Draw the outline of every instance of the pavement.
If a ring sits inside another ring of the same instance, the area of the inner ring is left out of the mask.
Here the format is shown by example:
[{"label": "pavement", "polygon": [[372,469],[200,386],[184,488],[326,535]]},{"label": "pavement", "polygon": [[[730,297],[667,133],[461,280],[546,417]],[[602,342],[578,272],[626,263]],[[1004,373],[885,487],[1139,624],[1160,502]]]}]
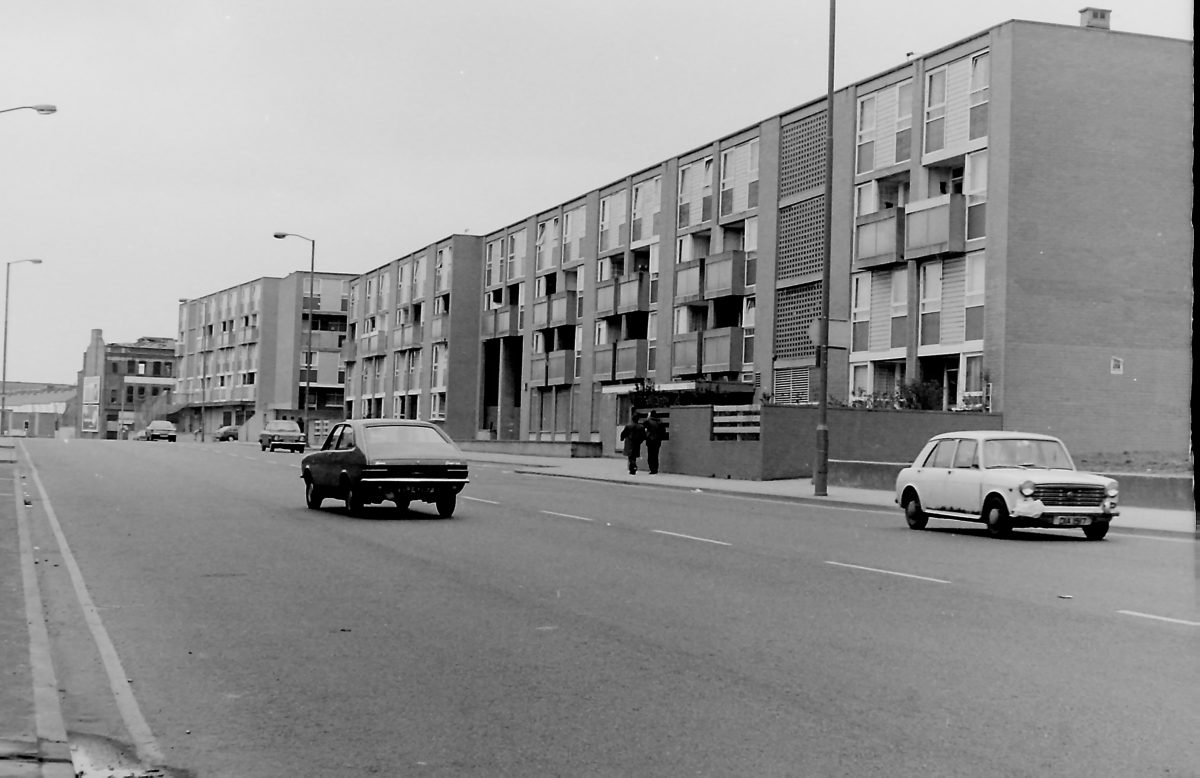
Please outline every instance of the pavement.
[{"label": "pavement", "polygon": [[[50,710],[35,694],[35,667],[45,667],[48,657],[31,635],[35,627],[26,616],[28,603],[40,603],[40,594],[29,592],[18,528],[28,520],[24,501],[28,488],[20,478],[14,440],[0,437],[0,778],[63,778],[76,775],[74,769],[63,761],[63,745],[54,734],[62,731],[62,721],[49,721],[58,710]],[[897,521],[903,520],[890,491],[828,486],[826,496],[816,496],[811,478],[762,481],[714,478],[665,473],[652,475],[641,469],[635,476],[627,474],[624,457],[580,458],[545,457],[485,452],[464,452],[469,462],[498,464],[524,474],[630,484],[680,490],[741,495],[813,505],[825,504],[895,512]],[[1182,539],[1200,537],[1195,512],[1122,506],[1120,518],[1113,523],[1111,533],[1157,534]]]}]

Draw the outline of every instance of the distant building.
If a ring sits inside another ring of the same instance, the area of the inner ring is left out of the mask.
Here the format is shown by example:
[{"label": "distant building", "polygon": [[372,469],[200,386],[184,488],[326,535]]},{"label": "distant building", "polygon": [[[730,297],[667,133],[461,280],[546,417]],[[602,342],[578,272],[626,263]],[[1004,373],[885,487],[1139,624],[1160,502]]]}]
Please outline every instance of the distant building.
[{"label": "distant building", "polygon": [[[314,275],[313,298],[308,297],[309,272],[297,271],[284,278],[264,277],[194,299],[179,301],[178,351],[179,371],[174,396],[174,412],[180,432],[210,435],[223,425],[243,426],[242,439],[254,439],[267,420],[291,418],[303,424],[306,412],[311,426],[310,440],[316,440],[343,416],[344,378],[340,352],[345,337],[349,274],[318,272]],[[308,349],[310,319],[312,351]]]},{"label": "distant building", "polygon": [[167,337],[142,337],[131,343],[105,343],[101,329],[93,329],[90,342],[83,358],[83,368],[79,373],[77,389],[78,400],[77,437],[115,439],[126,437],[156,417],[150,409],[163,406],[160,401],[173,390],[175,382],[175,339]]},{"label": "distant building", "polygon": [[7,430],[11,437],[54,437],[60,430],[71,427],[75,422],[75,417],[67,415],[73,407],[77,392],[76,387],[71,385],[21,382],[8,382],[5,409],[5,423],[0,425],[0,430]]}]

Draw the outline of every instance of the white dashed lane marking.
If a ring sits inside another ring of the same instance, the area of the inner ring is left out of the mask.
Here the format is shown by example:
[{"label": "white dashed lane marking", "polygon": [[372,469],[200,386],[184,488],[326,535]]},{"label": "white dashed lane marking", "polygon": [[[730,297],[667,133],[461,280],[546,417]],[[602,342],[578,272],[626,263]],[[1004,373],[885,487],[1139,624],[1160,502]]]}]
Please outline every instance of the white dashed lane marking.
[{"label": "white dashed lane marking", "polygon": [[826,560],[825,564],[841,567],[866,571],[932,582],[945,584],[949,584],[953,582],[947,580],[883,569],[875,568],[852,564]]},{"label": "white dashed lane marking", "polygon": [[732,546],[732,544],[724,541],[672,532],[661,530],[651,530],[653,533],[675,537],[725,546]]},{"label": "white dashed lane marking", "polygon": [[591,518],[568,514],[548,511],[539,511],[543,514],[587,522],[593,522],[596,520]]},{"label": "white dashed lane marking", "polygon": [[1162,616],[1127,610],[1117,610],[1119,614],[1176,624],[1200,627],[1200,622]]}]

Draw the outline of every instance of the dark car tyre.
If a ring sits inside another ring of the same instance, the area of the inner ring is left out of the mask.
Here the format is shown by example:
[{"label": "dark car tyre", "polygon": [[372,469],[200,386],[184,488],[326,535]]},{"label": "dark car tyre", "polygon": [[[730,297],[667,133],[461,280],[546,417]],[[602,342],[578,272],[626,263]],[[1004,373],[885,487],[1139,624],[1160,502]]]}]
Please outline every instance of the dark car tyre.
[{"label": "dark car tyre", "polygon": [[436,501],[436,506],[439,516],[443,518],[451,518],[456,508],[456,495],[453,494],[439,496]]},{"label": "dark car tyre", "polygon": [[1082,527],[1083,531],[1087,539],[1092,540],[1102,540],[1108,532],[1110,521],[1096,521],[1090,525]]},{"label": "dark car tyre", "polygon": [[1006,537],[1012,529],[1007,508],[1003,502],[997,499],[992,499],[985,504],[983,516],[987,526],[988,534],[993,537]]},{"label": "dark car tyre", "polygon": [[264,443],[260,443],[261,448],[264,452],[268,450],[268,446]]},{"label": "dark car tyre", "polygon": [[323,490],[315,485],[312,480],[311,476],[306,475],[304,479],[305,483],[305,496],[307,507],[314,510],[321,508],[324,497]]},{"label": "dark car tyre", "polygon": [[928,515],[924,512],[919,499],[916,495],[911,493],[906,496],[906,500],[903,507],[907,523],[910,529],[917,530],[922,530],[926,528],[928,521]]},{"label": "dark car tyre", "polygon": [[394,501],[397,512],[406,512],[409,508],[411,501],[410,499],[398,499]]},{"label": "dark car tyre", "polygon": [[351,482],[347,482],[344,489],[345,497],[344,499],[347,512],[353,516],[358,516],[362,514],[364,508],[364,504],[361,495],[357,486]]}]

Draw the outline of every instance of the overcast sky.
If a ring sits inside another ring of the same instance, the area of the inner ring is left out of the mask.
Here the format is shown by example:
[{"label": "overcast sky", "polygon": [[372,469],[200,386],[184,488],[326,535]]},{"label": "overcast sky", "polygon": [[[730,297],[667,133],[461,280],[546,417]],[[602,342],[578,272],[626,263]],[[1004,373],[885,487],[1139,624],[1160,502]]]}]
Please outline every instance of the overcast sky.
[{"label": "overcast sky", "polygon": [[[0,0],[0,109],[40,103],[57,104],[59,113],[45,117],[26,110],[0,114],[0,260],[43,258],[44,264],[11,266],[8,380],[74,383],[93,327],[112,342],[176,335],[178,297],[197,297],[258,277],[308,269],[308,245],[298,239],[272,240],[275,230],[301,233],[316,240],[318,269],[359,274],[457,232],[486,233],[825,94],[828,4],[819,0],[608,0],[584,3],[571,0],[187,0]],[[1083,0],[844,0],[838,6],[837,88],[901,64],[908,53],[931,50],[1013,18],[1076,26]],[[1114,0],[1112,29],[1192,40],[1192,3],[1181,0]]]}]

